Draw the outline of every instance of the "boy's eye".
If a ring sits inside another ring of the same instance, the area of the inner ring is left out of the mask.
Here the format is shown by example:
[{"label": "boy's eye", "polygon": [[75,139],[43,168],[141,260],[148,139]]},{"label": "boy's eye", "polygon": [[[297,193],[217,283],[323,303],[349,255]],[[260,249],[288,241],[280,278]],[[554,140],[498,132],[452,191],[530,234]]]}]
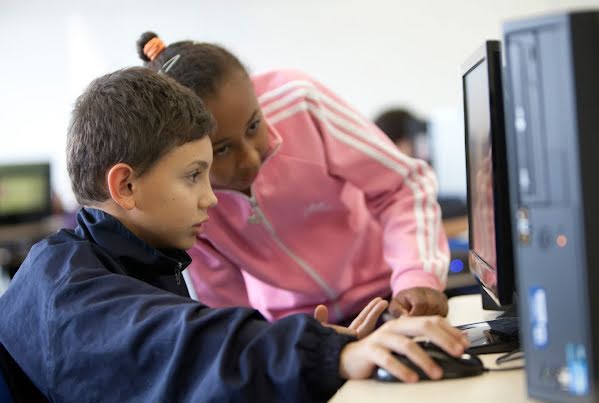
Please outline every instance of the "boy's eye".
[{"label": "boy's eye", "polygon": [[200,171],[196,171],[194,172],[187,177],[191,180],[191,181],[195,183],[198,180],[201,173]]},{"label": "boy's eye", "polygon": [[224,155],[230,150],[230,146],[229,145],[225,145],[218,148],[214,149],[213,153],[215,154],[213,155],[220,156]]}]

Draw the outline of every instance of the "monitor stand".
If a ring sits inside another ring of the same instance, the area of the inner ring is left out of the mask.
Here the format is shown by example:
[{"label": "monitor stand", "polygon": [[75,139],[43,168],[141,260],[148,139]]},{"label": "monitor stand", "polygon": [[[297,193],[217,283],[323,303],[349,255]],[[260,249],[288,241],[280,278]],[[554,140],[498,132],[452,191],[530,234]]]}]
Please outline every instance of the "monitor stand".
[{"label": "monitor stand", "polygon": [[466,352],[477,354],[484,354],[510,352],[519,349],[520,345],[519,341],[518,310],[515,303],[510,308],[501,314],[497,319],[457,326],[457,328],[465,332],[470,341],[470,346]]}]

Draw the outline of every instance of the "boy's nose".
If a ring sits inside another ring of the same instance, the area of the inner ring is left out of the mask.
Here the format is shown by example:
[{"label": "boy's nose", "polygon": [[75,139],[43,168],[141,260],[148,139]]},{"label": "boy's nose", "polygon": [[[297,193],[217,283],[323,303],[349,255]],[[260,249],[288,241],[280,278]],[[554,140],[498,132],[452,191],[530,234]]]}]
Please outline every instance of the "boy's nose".
[{"label": "boy's nose", "polygon": [[200,199],[200,208],[205,209],[211,208],[217,205],[218,201],[210,185],[208,192]]}]

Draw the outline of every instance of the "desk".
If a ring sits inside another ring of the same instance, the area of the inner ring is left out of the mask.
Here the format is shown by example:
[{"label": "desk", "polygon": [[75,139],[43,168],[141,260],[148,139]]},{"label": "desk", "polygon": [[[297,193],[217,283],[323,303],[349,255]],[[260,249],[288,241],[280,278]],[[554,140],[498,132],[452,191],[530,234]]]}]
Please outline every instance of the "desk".
[{"label": "desk", "polygon": [[56,231],[64,227],[66,216],[60,215],[54,215],[34,221],[7,225],[0,225],[0,273],[4,267],[9,276],[13,277],[16,271],[28,253],[32,245]]},{"label": "desk", "polygon": [[[478,403],[533,402],[537,400],[527,398],[525,376],[524,370],[514,370],[502,372],[487,372],[480,376],[451,380],[446,380],[435,382],[426,381],[413,384],[391,383],[384,383],[371,380],[356,380],[348,381],[333,397],[328,403],[391,402],[430,402],[457,403],[474,402]],[[480,295],[455,296],[449,300],[449,312],[448,319],[453,325],[457,325],[493,319],[498,313],[483,311]],[[480,356],[486,367],[491,368],[495,366],[495,359],[502,354],[489,354]]]}]

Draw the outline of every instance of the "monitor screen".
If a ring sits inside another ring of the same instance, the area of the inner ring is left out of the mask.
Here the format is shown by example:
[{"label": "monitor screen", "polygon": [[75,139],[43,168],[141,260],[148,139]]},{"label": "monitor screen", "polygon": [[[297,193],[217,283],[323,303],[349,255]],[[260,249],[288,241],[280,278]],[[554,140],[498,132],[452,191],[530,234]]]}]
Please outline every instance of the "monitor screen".
[{"label": "monitor screen", "polygon": [[50,170],[48,162],[39,164],[0,165],[0,225],[7,224],[14,224],[38,219],[50,215],[51,210]]},{"label": "monitor screen", "polygon": [[501,77],[500,45],[498,41],[487,41],[483,47],[473,54],[464,67],[462,80],[464,104],[464,120],[466,147],[467,185],[469,229],[469,268],[481,284],[483,289],[499,308],[511,305],[514,290],[514,283],[508,191],[507,186],[506,152]]}]

